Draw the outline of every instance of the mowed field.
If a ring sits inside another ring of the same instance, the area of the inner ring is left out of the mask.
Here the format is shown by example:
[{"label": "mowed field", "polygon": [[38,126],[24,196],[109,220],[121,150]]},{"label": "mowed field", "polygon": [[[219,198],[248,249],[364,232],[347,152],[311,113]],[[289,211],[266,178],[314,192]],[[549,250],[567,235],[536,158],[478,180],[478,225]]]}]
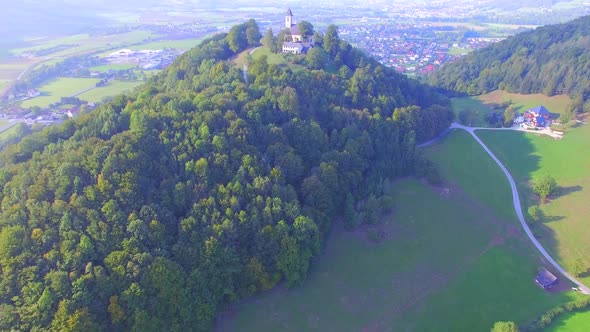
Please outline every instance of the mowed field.
[{"label": "mowed field", "polygon": [[40,87],[39,90],[42,94],[41,96],[24,101],[21,103],[21,107],[26,108],[37,106],[42,107],[46,107],[53,103],[58,102],[61,97],[66,97],[71,96],[84,90],[95,86],[99,79],[91,78],[58,78]]},{"label": "mowed field", "polygon": [[266,55],[268,64],[273,64],[282,67],[286,68],[287,67],[294,71],[299,71],[303,69],[303,65],[293,64],[288,62],[284,55],[280,53],[276,54],[271,52],[269,48],[265,46],[263,46],[256,49],[251,55],[249,54],[252,50],[245,51],[238,55],[233,61],[235,65],[240,67],[247,63],[248,56],[253,60],[257,60]]},{"label": "mowed field", "polygon": [[518,112],[523,112],[536,106],[543,105],[547,107],[552,113],[563,113],[571,103],[571,99],[566,95],[562,95],[549,97],[541,94],[534,94],[528,95],[511,93],[503,90],[498,90],[487,94],[478,96],[452,98],[452,105],[456,117],[458,120],[459,113],[463,111],[467,111],[467,120],[463,124],[471,126],[482,127],[488,127],[484,117],[492,110],[490,106],[494,104],[499,105],[506,102],[511,102]]},{"label": "mowed field", "polygon": [[[511,209],[508,184],[500,170],[467,133],[454,131],[446,140],[427,149],[426,154],[438,163],[448,183],[436,189],[410,178],[392,183],[391,192],[395,199],[394,213],[383,218],[381,224],[348,233],[337,224],[326,241],[324,252],[314,261],[310,275],[303,286],[289,290],[281,287],[231,306],[219,319],[218,331],[474,331],[488,331],[497,320],[512,320],[525,324],[547,309],[576,297],[576,293],[547,293],[535,286],[532,279],[541,262],[522,233]],[[383,234],[380,242],[371,242],[369,233]]]},{"label": "mowed field", "polygon": [[[575,259],[582,259],[586,267],[590,268],[590,207],[588,200],[590,196],[590,138],[590,125],[582,125],[567,133],[562,140],[556,141],[549,138],[518,132],[505,132],[477,131],[478,134],[510,170],[518,183],[523,200],[528,206],[538,204],[538,199],[529,188],[529,180],[544,173],[552,175],[560,187],[555,196],[541,206],[547,217],[546,222],[535,229],[540,241],[561,264],[570,269]],[[581,276],[582,281],[590,285],[590,270]]]},{"label": "mowed field", "polygon": [[135,65],[131,64],[105,64],[107,65],[103,65],[92,67],[90,67],[89,70],[95,72],[107,72],[111,70],[115,71],[122,70],[127,70],[135,67]]},{"label": "mowed field", "polygon": [[35,62],[27,59],[18,60],[12,59],[0,58],[0,95],[4,93],[5,89],[14,81],[30,66]]},{"label": "mowed field", "polygon": [[129,91],[138,86],[144,83],[143,81],[111,81],[107,86],[95,88],[80,95],[77,97],[82,100],[90,102],[101,102],[104,98],[111,97],[115,96],[124,92]]},{"label": "mowed field", "polygon": [[585,332],[589,331],[590,319],[590,311],[585,312],[581,312],[571,313],[559,318],[552,322],[551,326],[546,329],[545,328],[545,332]]},{"label": "mowed field", "polygon": [[195,39],[189,39],[169,40],[159,41],[142,44],[130,47],[130,49],[135,50],[159,50],[167,48],[179,49],[184,50],[189,50],[197,46],[204,38],[197,38]]}]

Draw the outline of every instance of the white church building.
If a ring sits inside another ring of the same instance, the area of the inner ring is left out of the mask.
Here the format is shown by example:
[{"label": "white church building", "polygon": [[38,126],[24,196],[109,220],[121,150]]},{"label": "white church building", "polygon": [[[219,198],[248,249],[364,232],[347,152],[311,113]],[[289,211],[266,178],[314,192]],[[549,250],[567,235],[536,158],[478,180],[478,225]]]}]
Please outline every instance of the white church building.
[{"label": "white church building", "polygon": [[300,54],[305,53],[314,46],[314,38],[313,34],[305,35],[302,34],[299,25],[295,23],[293,14],[290,8],[285,18],[285,27],[290,30],[291,37],[291,41],[287,41],[283,42],[282,49],[282,53],[287,53]]}]

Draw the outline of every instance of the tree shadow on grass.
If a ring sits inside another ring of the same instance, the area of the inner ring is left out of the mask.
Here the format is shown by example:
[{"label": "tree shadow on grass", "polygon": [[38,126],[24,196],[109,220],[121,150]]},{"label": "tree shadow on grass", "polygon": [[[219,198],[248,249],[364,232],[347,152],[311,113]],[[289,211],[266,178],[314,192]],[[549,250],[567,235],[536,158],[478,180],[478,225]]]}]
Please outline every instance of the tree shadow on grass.
[{"label": "tree shadow on grass", "polygon": [[575,186],[563,187],[558,187],[555,193],[555,196],[558,197],[562,197],[568,195],[572,193],[579,192],[583,190],[583,187],[579,185],[573,185]]},{"label": "tree shadow on grass", "polygon": [[543,223],[548,223],[560,221],[566,218],[563,216],[545,216],[543,219]]},{"label": "tree shadow on grass", "polygon": [[[538,196],[534,194],[530,186],[530,180],[536,172],[540,171],[542,158],[550,158],[552,157],[539,154],[537,149],[528,136],[529,134],[521,133],[478,130],[477,133],[500,160],[508,169],[518,184],[519,196],[520,194],[523,211],[527,211],[528,207],[540,204],[538,200]],[[564,245],[558,241],[557,235],[553,229],[551,223],[564,221],[566,216],[555,215],[557,216],[546,216],[542,223],[538,223],[531,227],[535,236],[555,260],[559,261],[562,266],[566,268],[570,258],[558,254],[558,248]],[[554,195],[557,198],[564,197],[573,193],[580,192],[584,188],[579,185],[564,187],[558,187]]]},{"label": "tree shadow on grass", "polygon": [[590,277],[590,268],[587,269],[582,273],[578,276],[581,278],[585,278]]}]

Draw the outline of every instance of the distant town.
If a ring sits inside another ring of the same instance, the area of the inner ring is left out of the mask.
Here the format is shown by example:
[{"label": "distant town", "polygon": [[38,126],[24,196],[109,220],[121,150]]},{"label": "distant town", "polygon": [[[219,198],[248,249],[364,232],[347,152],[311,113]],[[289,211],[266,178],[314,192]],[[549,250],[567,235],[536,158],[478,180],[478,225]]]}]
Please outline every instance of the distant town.
[{"label": "distant town", "polygon": [[[120,93],[131,90],[172,63],[179,56],[196,45],[202,38],[221,32],[228,32],[232,25],[251,17],[257,20],[263,33],[270,27],[276,34],[285,28],[284,15],[286,8],[266,3],[260,7],[244,8],[237,12],[191,11],[177,12],[172,17],[166,13],[150,12],[141,16],[138,24],[123,24],[92,28],[84,35],[68,36],[60,40],[50,40],[25,49],[11,51],[15,56],[0,60],[0,64],[11,70],[4,73],[0,67],[0,103],[0,116],[12,122],[46,125],[75,116],[82,110],[90,109]],[[589,5],[578,11],[542,7],[524,16],[519,12],[508,11],[488,11],[485,0],[479,2],[442,0],[428,5],[411,1],[388,2],[380,0],[374,0],[368,3],[322,1],[320,5],[313,1],[303,2],[293,8],[299,16],[314,24],[316,31],[323,32],[329,24],[337,24],[341,38],[351,43],[384,64],[410,76],[426,75],[472,51],[485,47],[516,33],[533,28],[537,25],[566,19],[589,10]]]}]

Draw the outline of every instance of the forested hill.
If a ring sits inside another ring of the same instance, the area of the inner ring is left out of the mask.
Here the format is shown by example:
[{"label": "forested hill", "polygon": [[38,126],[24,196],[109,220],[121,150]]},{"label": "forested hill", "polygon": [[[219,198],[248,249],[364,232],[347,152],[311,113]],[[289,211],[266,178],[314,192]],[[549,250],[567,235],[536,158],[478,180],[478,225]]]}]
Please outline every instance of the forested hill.
[{"label": "forested hill", "polygon": [[383,180],[430,169],[415,152],[415,142],[430,139],[451,123],[447,99],[436,95],[431,89],[381,66],[338,38],[335,27],[324,39],[325,65],[338,74],[304,68],[296,72],[267,63],[264,57],[250,64],[247,85],[241,70],[230,61],[239,53],[258,44],[261,36],[254,21],[234,27],[228,35],[218,35],[183,55],[174,65],[129,96],[119,96],[111,102],[60,126],[51,126],[0,153],[0,330],[105,331],[210,331],[217,311],[225,304],[270,288],[282,281],[288,286],[300,284],[306,276],[312,258],[319,253],[323,234],[340,215],[348,227],[375,222],[381,211],[391,206],[391,198],[382,193]]},{"label": "forested hill", "polygon": [[575,97],[585,95],[586,99],[590,96],[590,16],[586,16],[567,23],[541,27],[531,31],[519,34],[468,55],[432,74],[429,78],[430,83],[449,90],[473,94],[480,94],[499,89],[505,89],[512,92],[525,93],[543,93],[548,95],[565,94]]}]

